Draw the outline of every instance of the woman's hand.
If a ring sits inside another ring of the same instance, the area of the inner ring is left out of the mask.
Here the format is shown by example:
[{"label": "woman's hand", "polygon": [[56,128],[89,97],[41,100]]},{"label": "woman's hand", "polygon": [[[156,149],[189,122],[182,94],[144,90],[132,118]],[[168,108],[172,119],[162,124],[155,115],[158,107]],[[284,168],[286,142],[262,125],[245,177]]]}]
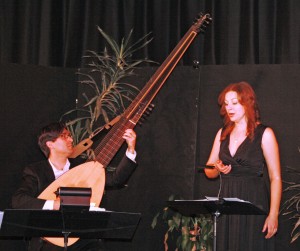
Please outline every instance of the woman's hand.
[{"label": "woman's hand", "polygon": [[231,169],[232,169],[231,165],[224,165],[221,160],[218,160],[215,164],[215,169],[216,169],[221,173],[227,174],[230,173]]},{"label": "woman's hand", "polygon": [[266,232],[267,231],[265,238],[268,239],[272,237],[277,233],[278,225],[278,217],[274,216],[268,215],[268,217],[266,218],[264,226],[262,232]]}]

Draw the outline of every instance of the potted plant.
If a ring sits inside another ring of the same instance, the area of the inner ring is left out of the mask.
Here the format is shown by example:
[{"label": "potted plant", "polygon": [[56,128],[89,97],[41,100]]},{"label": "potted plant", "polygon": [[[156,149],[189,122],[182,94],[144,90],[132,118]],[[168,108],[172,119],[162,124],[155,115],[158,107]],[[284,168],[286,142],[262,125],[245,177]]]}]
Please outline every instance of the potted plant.
[{"label": "potted plant", "polygon": [[[283,210],[282,208],[283,215],[289,215],[291,220],[294,222],[294,226],[291,233],[291,243],[295,242],[300,236],[300,183],[292,182],[284,182],[288,184],[287,188],[284,189],[284,192],[291,192],[292,194],[290,198],[286,200],[283,204]],[[289,170],[300,177],[300,171],[292,168],[288,167]]]},{"label": "potted plant", "polygon": [[[178,212],[173,210],[169,207],[165,207],[162,211],[157,213],[154,217],[151,225],[154,230],[159,220],[163,220],[163,223],[167,224],[167,230],[164,237],[164,243],[165,251],[169,250],[169,243],[170,239],[176,239],[177,250],[186,251],[194,251],[198,250],[203,251],[211,251],[213,246],[213,222],[211,214],[207,215],[200,214],[194,217],[185,216]],[[175,196],[171,194],[169,200],[174,200]]]},{"label": "potted plant", "polygon": [[[62,115],[61,120],[67,121],[66,123],[73,137],[75,145],[87,138],[92,138],[104,128],[104,125],[106,125],[118,115],[122,114],[126,107],[125,103],[130,103],[138,92],[138,88],[124,80],[133,75],[134,75],[134,69],[141,64],[147,62],[154,62],[147,59],[132,60],[132,55],[138,50],[149,44],[152,38],[149,38],[150,33],[140,38],[137,42],[131,43],[131,39],[133,31],[132,29],[127,38],[123,38],[120,45],[99,27],[98,30],[109,46],[105,47],[103,53],[98,53],[89,49],[84,57],[88,62],[86,69],[82,70],[79,69],[77,73],[80,77],[78,82],[83,85],[82,98],[84,99],[79,102],[76,100],[77,106],[71,110]],[[92,149],[88,149],[84,156],[90,158],[93,154]]]}]

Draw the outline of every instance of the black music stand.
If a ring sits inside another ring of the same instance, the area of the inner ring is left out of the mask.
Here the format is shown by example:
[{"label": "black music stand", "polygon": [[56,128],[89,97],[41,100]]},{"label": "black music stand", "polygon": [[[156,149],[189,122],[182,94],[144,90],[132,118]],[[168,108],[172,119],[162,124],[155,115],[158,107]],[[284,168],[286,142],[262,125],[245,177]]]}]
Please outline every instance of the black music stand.
[{"label": "black music stand", "polygon": [[32,210],[6,209],[3,214],[3,218],[0,230],[0,237],[61,237],[65,239],[65,250],[67,250],[68,237],[92,238],[107,239],[114,239],[131,240],[139,222],[141,216],[140,213],[130,213],[106,211],[89,211],[85,210],[79,211],[67,211],[43,210]]},{"label": "black music stand", "polygon": [[201,214],[213,214],[214,223],[213,250],[217,251],[216,246],[217,248],[217,235],[216,237],[217,229],[217,218],[223,214],[230,215],[266,215],[267,213],[258,207],[247,201],[244,201],[237,198],[225,198],[221,199],[215,198],[209,198],[211,199],[193,200],[180,200],[168,201],[168,205],[175,210],[179,212],[184,215],[194,216]]}]

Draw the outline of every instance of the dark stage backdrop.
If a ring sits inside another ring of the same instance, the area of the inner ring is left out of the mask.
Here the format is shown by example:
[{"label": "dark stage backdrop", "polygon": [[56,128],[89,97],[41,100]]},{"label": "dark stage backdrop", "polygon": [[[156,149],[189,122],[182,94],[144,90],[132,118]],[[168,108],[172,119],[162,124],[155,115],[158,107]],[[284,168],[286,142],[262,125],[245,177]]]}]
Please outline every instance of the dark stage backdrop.
[{"label": "dark stage backdrop", "polygon": [[[107,241],[107,246],[113,250],[163,250],[164,227],[161,223],[154,231],[150,225],[155,214],[163,209],[166,201],[172,193],[187,199],[199,198],[205,195],[215,195],[218,188],[218,181],[208,181],[196,168],[206,162],[216,132],[221,125],[221,120],[218,114],[217,96],[224,86],[231,82],[246,80],[252,84],[257,93],[264,123],[273,127],[279,140],[284,180],[296,181],[296,176],[286,172],[286,165],[299,169],[299,130],[300,122],[298,109],[300,105],[298,84],[300,79],[299,75],[300,65],[230,65],[226,66],[203,66],[198,69],[186,66],[181,66],[176,68],[154,101],[155,109],[144,123],[136,128],[138,139],[137,149],[139,166],[125,187],[119,190],[106,190],[101,206],[110,210],[142,213],[142,218],[132,241]],[[2,130],[1,135],[4,144],[1,145],[1,177],[0,190],[1,194],[0,209],[9,208],[9,199],[19,180],[24,165],[42,158],[36,144],[36,134],[41,126],[53,120],[58,120],[61,114],[73,107],[77,92],[75,70],[21,65],[0,65]],[[283,249],[291,251],[299,250],[299,242],[289,245],[292,222],[281,216],[277,243],[278,251]],[[154,72],[156,68],[146,67],[138,70],[137,75],[131,82],[141,87],[147,82]],[[22,241],[1,240],[0,250],[22,250]],[[289,195],[284,194],[284,200]]]},{"label": "dark stage backdrop", "polygon": [[158,62],[162,62],[191,25],[198,13],[208,13],[213,17],[213,22],[207,29],[204,39],[196,41],[185,54],[180,64],[185,65],[191,65],[195,59],[200,61],[201,65],[230,64],[300,64],[300,0],[294,0],[169,0],[47,0],[43,1],[25,0],[0,0],[0,63],[12,63],[67,67],[84,67],[85,62],[81,57],[89,50],[103,51],[104,40],[96,30],[98,25],[118,42],[129,34],[130,29],[134,29],[132,43],[151,31],[154,41],[150,45],[134,55],[137,59],[146,57]]}]

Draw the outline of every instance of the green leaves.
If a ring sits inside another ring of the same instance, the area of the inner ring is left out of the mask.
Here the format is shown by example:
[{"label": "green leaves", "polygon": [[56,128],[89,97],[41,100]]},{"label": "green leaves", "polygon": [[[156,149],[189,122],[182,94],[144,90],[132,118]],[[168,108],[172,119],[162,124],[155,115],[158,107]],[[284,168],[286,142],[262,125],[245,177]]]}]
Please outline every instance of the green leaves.
[{"label": "green leaves", "polygon": [[[212,250],[213,230],[213,221],[211,215],[205,215],[201,214],[194,217],[185,216],[175,211],[168,207],[165,207],[161,212],[157,213],[153,219],[151,226],[154,229],[159,221],[160,220],[168,226],[167,231],[165,234],[165,251],[169,250],[167,242],[174,238],[169,238],[169,235],[173,237],[177,235],[176,244],[178,250],[186,251],[190,251],[195,249],[198,250]],[[174,200],[175,196],[171,195],[169,198],[169,201]]]},{"label": "green leaves", "polygon": [[84,57],[88,60],[87,69],[79,69],[77,73],[81,79],[78,81],[82,86],[82,94],[80,106],[68,111],[62,115],[61,120],[67,120],[67,124],[74,138],[74,144],[78,143],[83,139],[95,134],[102,127],[118,115],[122,114],[140,90],[133,84],[126,82],[130,76],[134,76],[134,71],[136,67],[143,63],[153,63],[153,61],[146,59],[133,60],[133,53],[149,44],[152,38],[149,38],[150,32],[132,44],[131,40],[133,31],[132,29],[127,38],[123,38],[120,45],[99,27],[98,30],[106,42],[108,46],[100,53],[90,50],[87,51]]},{"label": "green leaves", "polygon": [[[291,233],[291,238],[292,236],[291,243],[292,243],[297,240],[300,236],[300,185],[299,183],[291,182],[285,182],[289,184],[287,188],[283,191],[286,192],[292,192],[291,196],[283,203],[283,207],[282,212],[283,210],[283,215],[291,215],[290,218],[291,220],[295,221],[295,223]],[[290,167],[287,167],[290,171],[300,176],[300,172],[297,170]]]}]

